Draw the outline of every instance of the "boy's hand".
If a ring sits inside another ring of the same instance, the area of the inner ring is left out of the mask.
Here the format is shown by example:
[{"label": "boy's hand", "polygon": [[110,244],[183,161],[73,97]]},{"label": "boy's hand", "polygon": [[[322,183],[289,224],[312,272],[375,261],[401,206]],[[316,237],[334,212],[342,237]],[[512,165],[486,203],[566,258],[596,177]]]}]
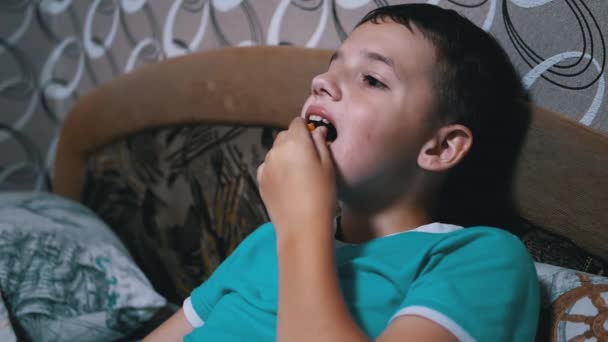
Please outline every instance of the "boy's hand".
[{"label": "boy's hand", "polygon": [[307,235],[314,229],[326,229],[331,226],[336,204],[336,179],[333,159],[326,141],[327,128],[323,127],[316,128],[311,134],[302,118],[296,117],[291,123],[287,131],[280,132],[276,138],[272,148],[266,156],[265,161],[258,167],[257,176],[261,195],[276,230],[277,235],[293,235],[300,236],[305,230]]}]

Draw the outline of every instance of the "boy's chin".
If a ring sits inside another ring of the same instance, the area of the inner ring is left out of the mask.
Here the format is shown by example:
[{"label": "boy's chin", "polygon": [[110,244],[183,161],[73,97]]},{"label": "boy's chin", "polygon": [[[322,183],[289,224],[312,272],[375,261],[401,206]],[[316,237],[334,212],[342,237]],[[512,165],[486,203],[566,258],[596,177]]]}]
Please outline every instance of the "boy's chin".
[{"label": "boy's chin", "polygon": [[343,178],[337,181],[337,197],[340,204],[353,208],[359,208],[361,209],[369,205],[370,195],[374,196],[367,191],[362,187],[353,185],[345,182]]},{"label": "boy's chin", "polygon": [[371,212],[381,210],[389,207],[405,195],[406,195],[412,184],[401,181],[396,181],[395,175],[377,170],[379,171],[357,179],[346,180],[341,177],[337,183],[337,194],[339,202],[353,209],[364,212]]}]

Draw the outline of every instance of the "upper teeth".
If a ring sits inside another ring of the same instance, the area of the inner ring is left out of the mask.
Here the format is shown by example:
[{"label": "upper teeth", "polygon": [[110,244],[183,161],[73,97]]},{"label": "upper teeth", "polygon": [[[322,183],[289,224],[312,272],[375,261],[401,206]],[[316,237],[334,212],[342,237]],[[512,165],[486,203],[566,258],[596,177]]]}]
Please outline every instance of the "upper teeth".
[{"label": "upper teeth", "polygon": [[320,121],[326,124],[330,124],[330,122],[326,119],[318,115],[313,115],[315,114],[309,116],[309,118],[310,121]]}]

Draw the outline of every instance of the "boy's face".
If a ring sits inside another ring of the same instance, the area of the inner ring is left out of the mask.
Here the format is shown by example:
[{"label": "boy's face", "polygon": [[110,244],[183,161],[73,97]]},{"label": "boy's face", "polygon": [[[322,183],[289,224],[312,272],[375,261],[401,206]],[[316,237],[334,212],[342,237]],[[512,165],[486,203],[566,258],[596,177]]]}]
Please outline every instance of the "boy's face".
[{"label": "boy's face", "polygon": [[[334,125],[337,131],[337,138],[330,146],[338,172],[339,184],[354,186],[360,181],[380,172],[387,175],[386,169],[398,165],[406,172],[415,169],[419,151],[430,132],[431,114],[434,102],[432,74],[436,62],[435,47],[424,38],[413,24],[411,31],[403,25],[387,20],[378,24],[366,23],[355,29],[333,57],[327,72],[314,78],[312,82],[312,93],[302,108],[301,116],[306,119],[315,114],[323,116]],[[392,170],[389,174],[404,174],[399,170]]]}]

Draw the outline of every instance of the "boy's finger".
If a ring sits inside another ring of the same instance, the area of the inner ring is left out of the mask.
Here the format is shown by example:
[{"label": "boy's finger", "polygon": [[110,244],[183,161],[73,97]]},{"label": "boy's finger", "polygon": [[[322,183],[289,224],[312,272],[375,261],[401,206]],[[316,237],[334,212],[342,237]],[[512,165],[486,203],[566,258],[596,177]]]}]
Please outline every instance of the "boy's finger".
[{"label": "boy's finger", "polygon": [[298,116],[295,116],[290,123],[290,127],[288,128],[292,128],[294,125],[303,124],[304,121],[303,121],[302,117]]},{"label": "boy's finger", "polygon": [[327,129],[324,125],[315,129],[312,134],[314,143],[320,158],[323,165],[330,165],[333,161],[328,147],[326,138],[327,134]]},{"label": "boy's finger", "polygon": [[308,135],[308,129],[304,121],[301,117],[298,116],[293,119],[290,124],[289,129],[291,131],[295,132],[295,134],[302,135]]},{"label": "boy's finger", "polygon": [[280,141],[284,140],[286,135],[287,135],[286,131],[280,131],[276,136],[273,142],[273,146],[277,146],[282,142]]}]

